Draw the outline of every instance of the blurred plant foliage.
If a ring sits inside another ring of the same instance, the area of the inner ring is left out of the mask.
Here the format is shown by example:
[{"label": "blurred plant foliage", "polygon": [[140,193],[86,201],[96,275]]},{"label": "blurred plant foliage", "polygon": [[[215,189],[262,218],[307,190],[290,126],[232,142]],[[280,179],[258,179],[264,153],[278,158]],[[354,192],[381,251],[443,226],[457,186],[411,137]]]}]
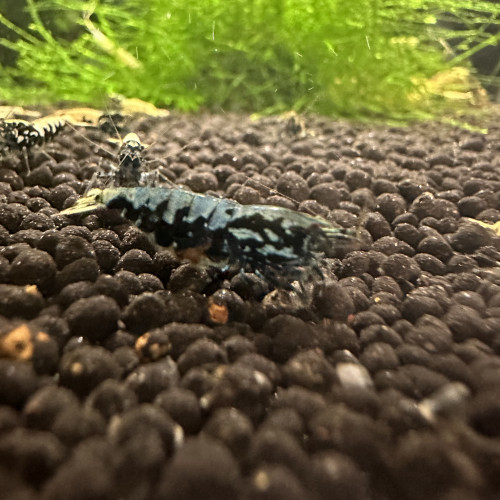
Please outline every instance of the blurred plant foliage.
[{"label": "blurred plant foliage", "polygon": [[[0,25],[12,35],[0,37],[0,44],[16,53],[15,63],[0,66],[0,99],[8,102],[28,104],[54,103],[69,100],[98,105],[103,103],[103,97],[116,94],[139,98],[161,106],[183,110],[205,109],[231,111],[278,112],[291,109],[358,118],[386,117],[394,119],[425,118],[457,109],[457,102],[429,89],[428,81],[436,74],[466,64],[469,56],[483,47],[497,44],[499,38],[500,6],[494,2],[475,0],[375,0],[234,0],[26,0],[25,7],[30,21],[24,28],[10,21],[9,11],[14,9],[12,0],[8,0],[0,17]],[[446,27],[448,19],[461,29]]]}]

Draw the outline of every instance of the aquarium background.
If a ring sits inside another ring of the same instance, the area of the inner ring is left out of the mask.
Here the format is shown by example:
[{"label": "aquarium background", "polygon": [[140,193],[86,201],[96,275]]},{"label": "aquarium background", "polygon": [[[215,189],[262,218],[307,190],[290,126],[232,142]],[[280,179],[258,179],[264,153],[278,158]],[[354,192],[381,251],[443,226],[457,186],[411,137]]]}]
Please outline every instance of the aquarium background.
[{"label": "aquarium background", "polygon": [[281,112],[291,110],[362,119],[388,119],[405,120],[461,114],[472,109],[487,108],[486,88],[490,93],[490,99],[496,99],[499,67],[498,46],[500,5],[490,1],[380,0],[359,0],[353,3],[334,0],[256,0],[252,1],[116,0],[87,1],[77,0],[0,0],[0,98],[3,102],[30,105],[75,101],[102,106],[112,94],[136,97],[163,107],[185,111],[205,109],[217,112],[240,111],[259,113]]}]

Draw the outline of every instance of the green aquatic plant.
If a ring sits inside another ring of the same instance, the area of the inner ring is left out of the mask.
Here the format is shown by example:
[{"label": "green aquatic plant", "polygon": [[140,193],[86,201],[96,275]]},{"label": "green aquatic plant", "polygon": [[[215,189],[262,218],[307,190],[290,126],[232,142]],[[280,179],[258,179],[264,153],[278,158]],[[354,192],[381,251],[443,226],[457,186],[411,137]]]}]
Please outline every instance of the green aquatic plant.
[{"label": "green aquatic plant", "polygon": [[488,27],[498,28],[500,6],[492,2],[471,0],[359,0],[352,2],[337,0],[196,0],[94,0],[25,0],[30,24],[22,27],[11,22],[6,9],[0,16],[0,22],[13,36],[0,38],[0,44],[15,53],[15,64],[0,67],[1,100],[34,104],[69,100],[98,105],[107,95],[118,94],[143,99],[157,105],[184,110],[208,109],[218,111],[280,112],[291,109],[358,118],[385,117],[399,119],[424,118],[457,108],[457,103],[427,84],[434,75],[467,62],[468,57],[480,48],[497,43],[500,35],[497,31],[489,32]]}]

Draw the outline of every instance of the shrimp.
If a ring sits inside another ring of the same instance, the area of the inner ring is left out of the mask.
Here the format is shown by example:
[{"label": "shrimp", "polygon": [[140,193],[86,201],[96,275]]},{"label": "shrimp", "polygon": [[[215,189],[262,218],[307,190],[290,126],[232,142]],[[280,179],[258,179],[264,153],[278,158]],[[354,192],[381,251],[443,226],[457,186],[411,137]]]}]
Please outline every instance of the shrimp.
[{"label": "shrimp", "polygon": [[352,230],[336,228],[325,219],[281,207],[266,205],[242,205],[233,200],[195,193],[179,188],[155,187],[119,187],[117,188],[92,189],[73,206],[60,213],[67,215],[90,213],[100,208],[121,209],[123,215],[144,231],[150,234],[156,244],[163,247],[170,247],[180,256],[199,264],[207,257],[209,264],[226,269],[235,267],[242,271],[251,271],[274,284],[282,285],[284,279],[289,282],[300,279],[308,269],[320,273],[317,263],[319,258],[338,244],[353,239]]}]

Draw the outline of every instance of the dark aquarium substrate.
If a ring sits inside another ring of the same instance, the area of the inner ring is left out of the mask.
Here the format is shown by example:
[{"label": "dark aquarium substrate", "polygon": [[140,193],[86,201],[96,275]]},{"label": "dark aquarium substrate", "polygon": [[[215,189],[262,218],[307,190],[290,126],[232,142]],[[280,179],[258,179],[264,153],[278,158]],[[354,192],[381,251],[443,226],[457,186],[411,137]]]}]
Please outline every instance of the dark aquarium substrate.
[{"label": "dark aquarium substrate", "polygon": [[59,214],[84,195],[93,175],[115,164],[118,147],[103,130],[65,128],[53,140],[24,154],[7,153],[0,160],[0,498],[16,500],[228,500],[495,500],[500,495],[500,126],[492,125],[486,134],[435,124],[400,127],[358,125],[315,117],[272,117],[256,119],[231,114],[199,116],[174,115],[160,120],[138,118],[127,125],[144,143],[145,168],[159,172],[157,183],[229,198],[246,205],[271,204],[322,216],[338,227],[352,228],[352,244],[318,257],[319,274],[302,289],[277,289],[257,274],[223,271],[183,262],[169,250],[156,247],[148,236],[114,210],[102,210],[82,217]]}]

